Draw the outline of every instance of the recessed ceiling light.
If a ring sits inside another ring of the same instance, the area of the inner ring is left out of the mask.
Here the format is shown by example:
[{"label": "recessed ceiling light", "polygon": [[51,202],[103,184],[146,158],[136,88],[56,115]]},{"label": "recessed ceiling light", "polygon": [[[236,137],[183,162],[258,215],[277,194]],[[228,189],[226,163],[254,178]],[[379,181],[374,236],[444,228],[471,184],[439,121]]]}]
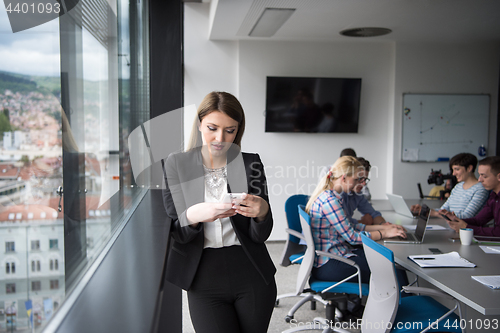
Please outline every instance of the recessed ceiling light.
[{"label": "recessed ceiling light", "polygon": [[373,37],[380,36],[388,34],[392,32],[392,30],[385,28],[367,27],[363,27],[365,28],[357,28],[347,29],[340,32],[341,35],[351,37]]},{"label": "recessed ceiling light", "polygon": [[279,8],[265,8],[262,14],[250,32],[248,36],[255,37],[269,37],[273,36],[290,17],[294,13],[295,9]]}]

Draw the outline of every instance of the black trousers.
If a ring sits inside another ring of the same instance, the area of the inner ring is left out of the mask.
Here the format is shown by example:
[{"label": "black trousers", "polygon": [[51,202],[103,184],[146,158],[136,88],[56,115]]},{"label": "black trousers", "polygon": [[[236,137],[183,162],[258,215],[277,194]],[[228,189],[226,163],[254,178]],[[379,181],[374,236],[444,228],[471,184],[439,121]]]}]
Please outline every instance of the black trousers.
[{"label": "black trousers", "polygon": [[276,285],[274,279],[268,286],[264,281],[243,250],[241,246],[232,246],[215,249],[205,249],[193,283],[188,293],[189,306],[192,323],[197,333],[266,333],[276,299]]}]

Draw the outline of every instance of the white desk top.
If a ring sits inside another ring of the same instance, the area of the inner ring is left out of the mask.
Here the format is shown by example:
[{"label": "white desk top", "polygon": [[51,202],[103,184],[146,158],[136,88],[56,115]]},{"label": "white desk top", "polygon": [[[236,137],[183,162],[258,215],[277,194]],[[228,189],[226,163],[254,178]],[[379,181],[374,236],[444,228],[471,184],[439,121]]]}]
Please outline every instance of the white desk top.
[{"label": "white desk top", "polygon": [[[486,254],[476,243],[469,246],[463,246],[458,242],[449,241],[449,237],[457,237],[457,233],[447,227],[446,220],[439,218],[431,218],[428,223],[446,226],[447,230],[427,230],[423,244],[383,244],[394,252],[396,262],[403,267],[429,282],[438,288],[446,292],[477,311],[485,315],[500,315],[500,290],[493,290],[472,279],[471,275],[500,275],[500,254]],[[444,253],[456,251],[463,257],[476,264],[476,268],[422,268],[407,258],[409,255],[430,254],[429,248],[438,248]],[[387,203],[380,200],[376,200],[372,203],[375,209],[379,210],[388,221],[395,213],[384,209]],[[424,202],[432,208],[439,207],[441,202],[437,200],[427,200]],[[431,206],[434,201],[436,205]]]}]

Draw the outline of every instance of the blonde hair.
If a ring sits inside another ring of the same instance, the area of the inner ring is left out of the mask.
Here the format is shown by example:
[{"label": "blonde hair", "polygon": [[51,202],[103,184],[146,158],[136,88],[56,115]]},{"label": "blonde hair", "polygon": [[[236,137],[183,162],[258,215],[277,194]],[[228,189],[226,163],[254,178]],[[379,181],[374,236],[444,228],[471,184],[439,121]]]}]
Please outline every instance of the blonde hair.
[{"label": "blonde hair", "polygon": [[322,193],[326,190],[330,189],[333,181],[343,176],[343,175],[350,176],[354,175],[358,169],[363,169],[363,165],[361,163],[357,158],[350,156],[343,156],[336,160],[326,175],[322,177],[312,194],[306,206],[306,212],[309,213],[314,202],[318,197]]},{"label": "blonde hair", "polygon": [[198,128],[203,118],[213,112],[218,111],[223,113],[239,123],[236,136],[233,142],[241,148],[241,141],[245,128],[245,117],[243,109],[236,97],[229,93],[214,91],[205,96],[198,108],[197,112],[197,116],[194,121],[189,141],[185,151],[187,151],[197,147],[202,147],[202,142],[201,135]]}]

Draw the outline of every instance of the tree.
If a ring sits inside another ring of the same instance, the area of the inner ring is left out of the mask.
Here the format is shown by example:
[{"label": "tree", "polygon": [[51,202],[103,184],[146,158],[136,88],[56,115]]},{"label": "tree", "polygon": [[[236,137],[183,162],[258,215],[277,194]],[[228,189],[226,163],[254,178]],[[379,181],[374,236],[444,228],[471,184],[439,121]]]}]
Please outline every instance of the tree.
[{"label": "tree", "polygon": [[0,133],[2,136],[3,138],[3,133],[12,131],[12,130],[9,119],[5,114],[5,110],[6,110],[5,108],[3,113],[2,111],[0,114]]},{"label": "tree", "polygon": [[10,123],[10,116],[9,109],[5,108],[4,107],[3,112],[9,121],[9,125]]}]

